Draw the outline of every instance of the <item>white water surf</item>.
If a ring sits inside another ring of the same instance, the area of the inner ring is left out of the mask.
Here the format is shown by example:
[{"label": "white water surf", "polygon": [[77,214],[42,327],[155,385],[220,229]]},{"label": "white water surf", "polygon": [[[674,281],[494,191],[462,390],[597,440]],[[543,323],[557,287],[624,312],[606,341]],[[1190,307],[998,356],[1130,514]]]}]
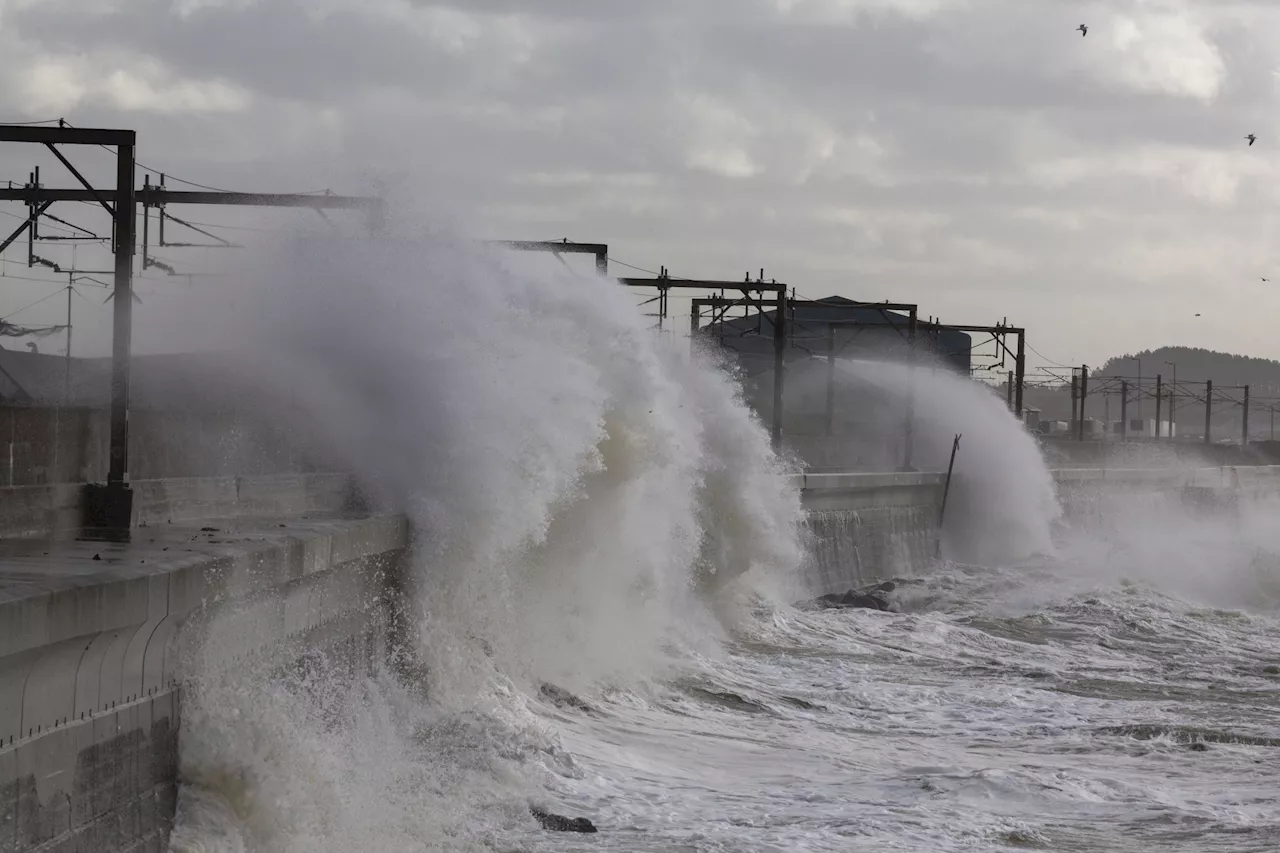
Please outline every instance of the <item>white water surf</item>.
[{"label": "white water surf", "polygon": [[[287,387],[350,463],[411,515],[421,532],[414,569],[424,680],[405,684],[388,674],[345,688],[317,673],[306,686],[248,674],[192,694],[183,708],[182,795],[173,851],[663,850],[668,851],[1265,850],[1280,838],[1275,733],[1280,645],[1263,553],[1272,535],[1261,521],[1238,528],[1167,505],[1133,510],[1117,531],[1061,526],[1053,542],[1052,480],[1015,421],[961,379],[939,378],[920,406],[922,459],[965,432],[963,471],[979,478],[958,548],[992,544],[988,568],[948,562],[899,589],[900,613],[797,611],[785,591],[802,558],[799,499],[726,377],[649,332],[625,293],[596,279],[526,271],[463,242],[433,241],[275,246],[257,276],[199,315],[211,339],[270,354],[263,371],[269,387]],[[530,801],[595,821],[597,836],[548,835],[528,815]],[[555,707],[537,693],[546,680],[578,693],[592,710]]]}]

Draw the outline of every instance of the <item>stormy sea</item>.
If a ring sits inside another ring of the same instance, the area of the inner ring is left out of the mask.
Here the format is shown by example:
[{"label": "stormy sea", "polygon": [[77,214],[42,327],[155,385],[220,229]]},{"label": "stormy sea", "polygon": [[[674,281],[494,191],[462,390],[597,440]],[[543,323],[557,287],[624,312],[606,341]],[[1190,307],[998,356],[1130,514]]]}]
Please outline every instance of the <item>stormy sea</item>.
[{"label": "stormy sea", "polygon": [[[687,340],[655,332],[630,293],[594,276],[528,265],[459,239],[394,235],[380,241],[297,238],[261,251],[253,268],[198,311],[183,307],[192,339],[255,354],[257,379],[280,392],[387,503],[410,517],[416,534],[406,590],[411,663],[351,681],[314,667],[290,680],[248,670],[184,693],[179,812],[172,851],[415,853],[422,851],[1266,851],[1280,849],[1280,542],[1275,505],[1246,504],[1225,513],[1187,507],[1174,496],[1140,495],[1072,506],[1059,496],[1035,442],[983,385],[936,370],[918,375],[919,466],[939,471],[955,433],[964,435],[941,553],[859,570],[897,579],[883,610],[814,608],[812,576],[854,569],[814,564],[844,551],[819,548],[793,482],[798,461],[775,454],[732,374],[714,353],[692,353]],[[534,812],[588,819],[596,833],[550,831]],[[893,388],[892,366],[850,363],[841,371]]]}]

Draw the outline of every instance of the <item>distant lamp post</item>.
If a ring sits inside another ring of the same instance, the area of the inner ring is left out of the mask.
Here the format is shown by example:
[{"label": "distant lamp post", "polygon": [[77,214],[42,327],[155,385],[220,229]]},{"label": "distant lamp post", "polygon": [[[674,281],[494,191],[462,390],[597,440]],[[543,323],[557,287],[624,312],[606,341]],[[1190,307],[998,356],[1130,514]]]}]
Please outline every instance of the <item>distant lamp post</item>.
[{"label": "distant lamp post", "polygon": [[[1178,388],[1176,371],[1177,367],[1176,363],[1172,361],[1165,361],[1165,364],[1173,367],[1172,380],[1172,384],[1169,395],[1169,438],[1175,438],[1175,419],[1177,392]],[[1159,431],[1159,425],[1157,425],[1157,435]]]}]

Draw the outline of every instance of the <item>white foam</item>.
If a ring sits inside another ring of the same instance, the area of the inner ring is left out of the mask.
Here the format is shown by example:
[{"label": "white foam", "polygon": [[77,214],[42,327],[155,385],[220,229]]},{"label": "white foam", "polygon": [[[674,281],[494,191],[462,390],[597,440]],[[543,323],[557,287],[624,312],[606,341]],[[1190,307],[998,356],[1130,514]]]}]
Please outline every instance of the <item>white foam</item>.
[{"label": "white foam", "polygon": [[[528,793],[523,761],[504,757],[524,711],[520,693],[545,680],[580,690],[604,682],[634,683],[667,670],[673,647],[712,649],[724,628],[710,599],[728,598],[732,579],[793,572],[801,559],[799,497],[728,376],[691,356],[687,346],[652,333],[625,290],[606,279],[527,269],[465,240],[391,237],[375,239],[300,238],[260,250],[253,273],[233,280],[176,319],[211,346],[234,350],[259,399],[286,397],[335,456],[412,517],[416,534],[412,579],[429,700],[422,708],[396,711],[376,689],[333,731],[325,732],[296,695],[258,702],[269,681],[207,687],[184,720],[183,764],[190,791],[218,789],[242,825],[223,834],[226,850],[246,839],[250,849],[392,849],[413,839],[428,846],[484,832],[478,803],[519,802]],[[431,756],[432,746],[454,751],[457,795],[436,804],[443,816],[406,829],[400,807]],[[184,798],[183,844],[194,850],[217,834],[195,829],[230,812],[204,808],[195,794]],[[467,758],[458,757],[457,727],[478,732]]]}]

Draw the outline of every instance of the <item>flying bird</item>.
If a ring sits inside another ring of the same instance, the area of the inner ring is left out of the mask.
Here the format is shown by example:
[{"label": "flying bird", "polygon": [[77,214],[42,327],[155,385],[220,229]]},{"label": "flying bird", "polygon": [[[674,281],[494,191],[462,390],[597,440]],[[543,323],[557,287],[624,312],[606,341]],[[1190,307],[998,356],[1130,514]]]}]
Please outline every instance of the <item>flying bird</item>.
[{"label": "flying bird", "polygon": [[1081,33],[1082,37],[1087,36],[1088,29],[1087,25],[1082,24],[1076,29]]},{"label": "flying bird", "polygon": [[1253,134],[1250,134],[1245,137],[1248,141],[1249,146],[1252,146],[1255,141],[1257,137]]},{"label": "flying bird", "polygon": [[1270,281],[1269,279],[1265,277],[1261,277],[1261,281],[1265,282],[1269,282]]}]

